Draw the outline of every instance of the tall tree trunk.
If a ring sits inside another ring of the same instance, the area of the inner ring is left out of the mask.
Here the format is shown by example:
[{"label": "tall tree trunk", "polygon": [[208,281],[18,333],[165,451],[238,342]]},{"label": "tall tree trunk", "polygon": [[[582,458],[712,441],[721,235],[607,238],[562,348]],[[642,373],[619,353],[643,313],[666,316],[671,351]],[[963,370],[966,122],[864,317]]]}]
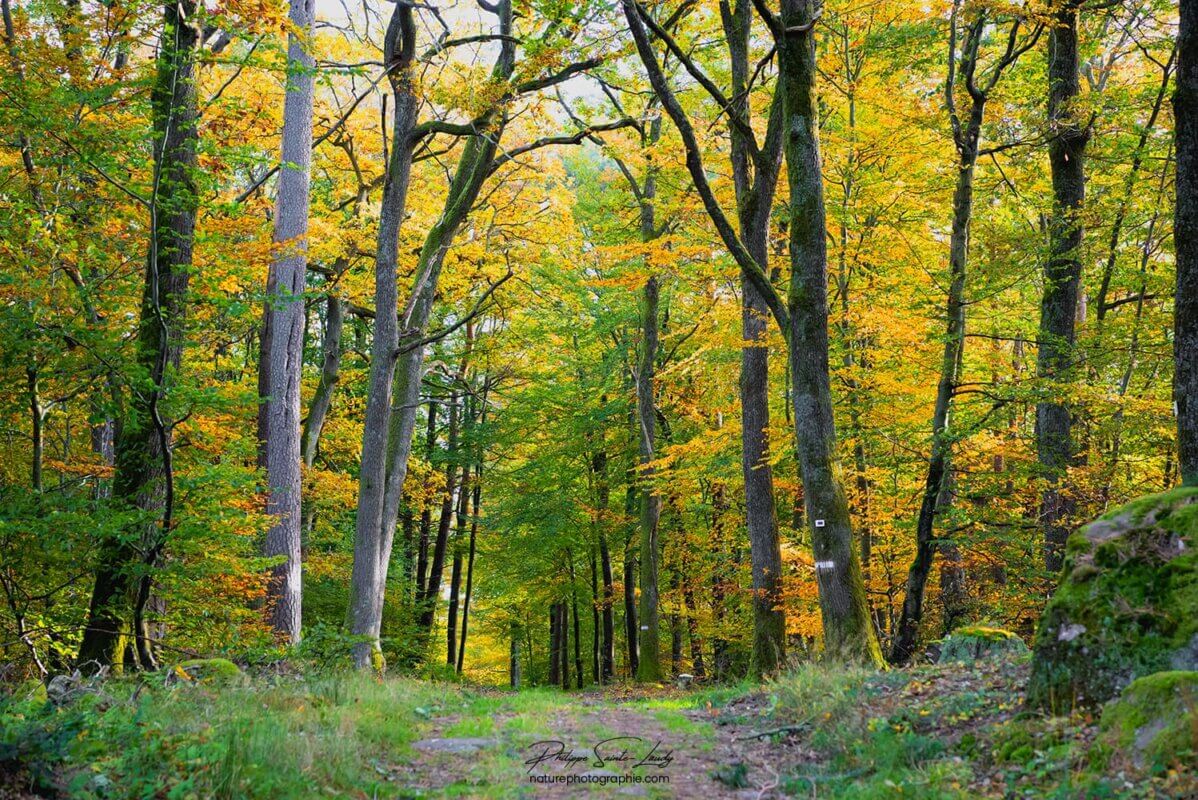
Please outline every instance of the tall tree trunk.
[{"label": "tall tree trunk", "polygon": [[457,630],[459,595],[461,588],[463,564],[463,555],[460,548],[460,541],[455,541],[451,572],[450,592],[448,600],[447,635],[447,649],[446,664],[456,669],[457,641]]},{"label": "tall tree trunk", "polygon": [[470,528],[466,575],[465,592],[461,618],[461,630],[459,646],[457,657],[456,670],[460,675],[463,671],[465,650],[467,638],[469,616],[472,593],[479,510],[481,499],[482,464],[478,463],[475,469],[475,479],[472,492],[473,496],[473,513],[470,519]]},{"label": "tall tree trunk", "polygon": [[149,575],[171,530],[174,499],[171,428],[160,407],[170,376],[177,372],[181,362],[186,294],[191,268],[198,199],[193,180],[197,164],[198,118],[195,67],[201,40],[194,2],[183,0],[163,5],[164,21],[152,98],[154,129],[154,184],[150,207],[150,238],[136,349],[137,366],[149,377],[151,389],[133,394],[116,446],[113,495],[124,502],[162,517],[140,536],[119,536],[102,544],[85,631],[77,659],[84,671],[101,666],[120,666],[131,631],[134,575],[139,561],[146,573],[138,582],[137,596],[148,595]]},{"label": "tall tree trunk", "polygon": [[650,276],[645,285],[642,303],[642,349],[637,375],[637,413],[641,470],[639,562],[640,571],[639,626],[638,639],[639,659],[636,677],[638,681],[655,682],[664,678],[660,661],[658,572],[660,548],[658,535],[662,499],[652,485],[653,469],[649,465],[654,460],[656,417],[654,375],[658,343],[659,285],[656,276]]},{"label": "tall tree trunk", "polygon": [[[422,605],[428,583],[428,565],[429,549],[432,520],[432,507],[426,500],[420,518],[415,590],[414,596],[417,606]],[[431,464],[436,442],[437,406],[433,400],[428,403],[428,419],[425,446],[425,464]],[[429,491],[429,479],[425,478],[423,495],[427,498]]]},{"label": "tall tree trunk", "polygon": [[905,665],[913,655],[917,644],[926,585],[933,563],[936,547],[934,528],[940,497],[949,472],[953,435],[950,429],[953,401],[959,379],[965,340],[966,308],[965,295],[977,149],[984,112],[984,101],[975,98],[958,153],[957,180],[953,203],[952,231],[950,238],[949,286],[946,304],[946,327],[940,377],[932,417],[932,449],[925,478],[920,509],[916,524],[916,553],[909,570],[901,614],[893,640],[890,662]]},{"label": "tall tree trunk", "polygon": [[384,60],[388,69],[394,103],[390,158],[384,179],[375,264],[375,324],[364,422],[348,618],[350,633],[371,640],[355,645],[353,656],[356,667],[382,666],[381,652],[377,642],[381,626],[386,572],[391,553],[381,535],[394,372],[399,342],[398,295],[398,238],[405,210],[413,156],[412,138],[419,106],[412,72],[416,35],[413,7],[398,2],[394,7],[384,43]]},{"label": "tall tree trunk", "polygon": [[1049,33],[1048,58],[1048,115],[1052,136],[1048,146],[1054,200],[1049,225],[1049,255],[1045,269],[1039,333],[1038,375],[1048,383],[1052,393],[1037,404],[1036,431],[1038,459],[1047,483],[1042,496],[1041,514],[1046,568],[1053,574],[1060,570],[1075,502],[1067,482],[1067,470],[1074,456],[1070,407],[1063,396],[1068,390],[1073,362],[1076,316],[1082,268],[1083,208],[1085,189],[1084,154],[1090,130],[1078,122],[1078,109],[1074,107],[1080,95],[1077,16],[1080,0],[1057,0]]},{"label": "tall tree trunk", "polygon": [[521,688],[521,664],[520,641],[522,633],[517,623],[513,622],[511,626],[510,637],[509,668],[509,684],[511,688],[516,689]]},{"label": "tall tree trunk", "polygon": [[1198,0],[1180,0],[1180,23],[1178,39],[1178,67],[1174,106],[1176,125],[1176,199],[1174,237],[1176,256],[1176,278],[1174,340],[1175,363],[1173,392],[1176,411],[1179,447],[1179,468],[1182,484],[1189,486],[1198,485]]},{"label": "tall tree trunk", "polygon": [[882,664],[881,652],[870,616],[844,488],[840,479],[829,380],[826,228],[814,87],[816,68],[813,30],[816,14],[815,0],[782,0],[781,26],[787,31],[779,38],[779,88],[785,108],[785,149],[790,196],[790,240],[791,282],[789,294],[789,359],[797,454],[802,476],[806,516],[811,527],[826,652],[834,660]]},{"label": "tall tree trunk", "polygon": [[[608,471],[608,459],[604,432],[600,430],[600,442],[592,457],[591,467],[595,483],[598,514],[596,523],[602,581],[602,595],[599,601],[602,624],[599,659],[600,665],[598,683],[603,684],[610,683],[614,676],[614,585],[612,563],[607,531],[610,496],[610,487]],[[606,405],[607,399],[605,395],[601,400],[601,405]]]},{"label": "tall tree trunk", "polygon": [[711,545],[716,558],[711,575],[711,606],[714,634],[712,638],[712,657],[714,676],[716,680],[724,680],[730,674],[730,661],[727,641],[724,637],[725,607],[725,584],[728,578],[725,561],[728,557],[724,531],[724,515],[727,509],[724,486],[717,483],[712,489],[712,502]]},{"label": "tall tree trunk", "polygon": [[594,684],[603,685],[603,679],[600,666],[601,636],[600,615],[599,610],[602,600],[599,593],[598,564],[594,547],[592,544],[589,555],[590,573],[592,632],[592,676]]},{"label": "tall tree trunk", "polygon": [[606,531],[600,530],[600,552],[603,586],[601,673],[603,683],[610,683],[614,678],[615,648],[614,633],[614,580],[611,555]]},{"label": "tall tree trunk", "polygon": [[[425,351],[423,339],[429,323],[445,257],[460,226],[474,206],[482,186],[496,164],[496,153],[507,118],[503,105],[496,105],[477,127],[479,132],[468,136],[449,186],[443,211],[426,236],[416,263],[413,287],[401,316],[405,334],[401,343],[396,325],[395,348],[382,352],[394,354],[385,377],[380,377],[380,387],[385,384],[388,410],[377,412],[380,427],[372,431],[369,400],[362,461],[366,462],[365,438],[370,438],[371,454],[370,492],[360,491],[355,548],[355,579],[351,594],[351,632],[364,634],[375,640],[373,651],[378,652],[377,640],[390,555],[402,502],[421,389]],[[497,84],[508,81],[514,73],[516,49],[512,37],[512,9],[510,0],[501,0],[487,7],[499,17],[499,34],[502,39],[490,78]],[[435,572],[429,576],[425,617],[436,599],[432,584],[441,580]],[[360,667],[368,664],[371,647],[365,644],[355,649],[355,661]],[[414,128],[409,128],[407,137],[401,142],[410,164]],[[396,13],[406,8],[411,19],[410,5],[397,3]]]},{"label": "tall tree trunk", "polygon": [[575,683],[578,689],[583,688],[584,680],[583,662],[581,656],[581,638],[577,585],[572,556],[571,558],[571,608],[573,620],[573,636],[574,640],[573,651],[574,655]]},{"label": "tall tree trunk", "polygon": [[[418,622],[425,635],[431,631],[435,619],[452,521],[453,506],[459,472],[457,465],[460,411],[458,393],[456,389],[451,392],[447,439],[447,463],[445,469],[445,486],[429,570],[428,579]],[[460,558],[458,566],[460,576]]]},{"label": "tall tree trunk", "polygon": [[706,677],[706,672],[703,651],[703,644],[699,629],[699,625],[697,617],[697,606],[695,602],[693,592],[688,583],[684,585],[682,597],[684,611],[686,615],[687,632],[691,654],[691,666],[693,675],[700,680]]},{"label": "tall tree trunk", "polygon": [[558,612],[559,647],[561,682],[561,688],[566,690],[570,689],[569,634],[569,609],[564,599],[557,604]]},{"label": "tall tree trunk", "polygon": [[560,681],[561,648],[560,629],[560,616],[559,603],[555,602],[550,605],[550,633],[549,656],[549,667],[548,680],[550,685],[557,685]]},{"label": "tall tree trunk", "polygon": [[306,274],[312,123],[314,61],[308,50],[313,20],[313,0],[291,0],[287,73],[277,205],[274,221],[274,243],[278,250],[268,272],[264,317],[260,384],[267,390],[261,398],[258,437],[264,452],[268,494],[266,512],[273,520],[262,545],[266,557],[282,556],[284,561],[272,568],[266,594],[270,623],[277,634],[294,644],[301,636],[302,583],[301,540],[301,396],[305,320],[304,291]]},{"label": "tall tree trunk", "polygon": [[638,628],[636,597],[636,582],[637,566],[636,551],[634,545],[635,539],[633,527],[630,531],[624,547],[623,584],[625,623],[625,631],[628,654],[629,675],[634,678],[638,671]]},{"label": "tall tree trunk", "polygon": [[[785,662],[785,619],[782,582],[783,572],[770,457],[769,426],[769,350],[767,342],[769,311],[764,298],[747,274],[742,273],[742,344],[740,381],[742,468],[752,571],[754,627],[750,669],[757,678],[774,674]],[[751,136],[731,121],[733,114],[747,120],[749,112],[749,42],[753,12],[750,0],[737,0],[734,11],[725,0],[720,5],[730,58],[733,104],[727,125],[732,144],[730,155],[737,206],[740,235],[750,256],[768,274],[769,224],[781,161],[782,136],[767,135],[764,150],[754,160]]]}]

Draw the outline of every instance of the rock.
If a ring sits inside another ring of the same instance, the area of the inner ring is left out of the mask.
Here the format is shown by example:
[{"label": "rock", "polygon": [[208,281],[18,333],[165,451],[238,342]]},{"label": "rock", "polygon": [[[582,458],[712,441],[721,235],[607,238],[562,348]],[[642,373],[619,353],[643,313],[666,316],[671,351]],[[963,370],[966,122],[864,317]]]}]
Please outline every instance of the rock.
[{"label": "rock", "polygon": [[1198,756],[1198,671],[1167,671],[1139,678],[1127,686],[1119,698],[1106,705],[1101,716],[1099,745],[1109,754],[1131,758],[1134,765],[1140,768],[1164,768],[1185,758]]},{"label": "rock", "polygon": [[245,676],[237,665],[226,659],[219,658],[195,659],[182,662],[167,670],[166,685],[193,684],[214,685],[223,686],[242,682]]},{"label": "rock", "polygon": [[64,706],[72,702],[80,696],[88,694],[100,694],[102,682],[107,675],[107,669],[102,669],[95,676],[85,677],[78,669],[70,674],[62,674],[52,677],[46,686],[45,693],[49,702],[56,706]]},{"label": "rock", "polygon": [[955,630],[940,643],[937,663],[971,663],[981,660],[989,660],[999,656],[1010,654],[1022,654],[1028,652],[1027,646],[1017,634],[1003,629],[978,625],[961,627]]},{"label": "rock", "polygon": [[1096,707],[1111,699],[1136,678],[1169,669],[1198,670],[1198,487],[1184,487],[1133,501],[1078,531],[1069,538],[1060,585],[1044,612],[1036,636],[1028,696],[1029,705],[1063,714],[1078,706]]},{"label": "rock", "polygon": [[690,688],[694,680],[694,675],[686,673],[681,673],[676,676],[676,684],[678,688],[683,689]]},{"label": "rock", "polygon": [[412,746],[417,749],[426,752],[460,754],[472,753],[495,744],[496,740],[492,738],[468,737],[458,738],[432,738],[415,742]]}]

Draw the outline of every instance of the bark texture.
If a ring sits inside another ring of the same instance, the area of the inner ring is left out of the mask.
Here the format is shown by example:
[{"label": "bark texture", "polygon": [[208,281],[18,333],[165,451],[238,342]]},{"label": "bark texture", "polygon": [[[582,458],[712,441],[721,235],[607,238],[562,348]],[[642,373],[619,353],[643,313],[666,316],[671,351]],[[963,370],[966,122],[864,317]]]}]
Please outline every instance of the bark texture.
[{"label": "bark texture", "polygon": [[1179,444],[1179,465],[1182,484],[1198,486],[1198,0],[1180,0],[1180,25],[1178,41],[1178,65],[1174,107],[1176,123],[1176,203],[1174,237],[1176,256],[1175,332],[1174,338],[1175,356],[1174,390]]},{"label": "bark texture", "polygon": [[1081,217],[1085,193],[1085,149],[1089,136],[1088,125],[1080,124],[1075,106],[1080,94],[1078,42],[1078,0],[1058,0],[1051,19],[1048,41],[1048,113],[1051,137],[1048,148],[1054,201],[1049,222],[1049,253],[1044,275],[1044,288],[1041,304],[1037,373],[1048,385],[1049,395],[1037,403],[1036,420],[1037,457],[1047,484],[1042,496],[1041,517],[1046,568],[1053,574],[1060,570],[1075,503],[1067,483],[1067,470],[1074,456],[1071,412],[1066,397],[1073,367],[1076,317],[1082,270],[1083,221]]},{"label": "bark texture", "polygon": [[304,292],[307,258],[314,62],[308,48],[313,18],[314,0],[291,0],[289,15],[291,25],[287,62],[287,82],[282,133],[282,153],[273,238],[277,253],[269,268],[264,316],[260,386],[264,384],[267,392],[260,398],[259,437],[264,454],[268,494],[266,513],[274,519],[262,545],[264,556],[284,558],[272,571],[267,586],[268,614],[276,634],[294,644],[301,636],[302,578],[301,547],[301,388],[305,321]]},{"label": "bark texture", "polygon": [[[751,669],[756,678],[772,675],[785,663],[785,617],[782,594],[782,561],[770,457],[769,354],[767,339],[770,312],[764,298],[748,275],[741,274],[743,341],[739,390],[742,416],[741,440],[745,509],[751,556],[754,622]],[[748,126],[749,39],[753,12],[750,0],[738,0],[732,9],[726,0],[720,4],[724,30],[728,45],[734,102],[727,127],[732,144],[730,155],[737,204],[739,233],[749,254],[762,270],[768,272],[769,223],[781,164],[782,139],[777,128],[781,120],[780,103],[772,111],[764,147],[759,150]],[[733,123],[734,116],[745,124]]]},{"label": "bark texture", "polygon": [[803,483],[806,518],[811,531],[824,633],[825,652],[834,660],[878,664],[883,660],[871,620],[836,450],[836,437],[829,381],[826,226],[814,85],[816,71],[813,29],[817,4],[811,0],[782,0],[780,23],[783,31],[779,41],[780,86],[785,112],[785,152],[790,193],[790,239],[791,281],[787,303],[789,314],[789,359],[797,454]]},{"label": "bark texture", "polygon": [[416,29],[412,7],[396,3],[389,25],[384,48],[394,103],[391,150],[384,181],[375,262],[375,325],[364,423],[348,619],[350,634],[369,637],[374,643],[359,644],[353,649],[356,667],[381,666],[381,653],[376,642],[380,633],[386,574],[391,550],[381,534],[394,368],[399,344],[397,271],[398,267],[398,237],[406,206],[413,155],[411,141],[419,105],[411,72],[416,42]]}]

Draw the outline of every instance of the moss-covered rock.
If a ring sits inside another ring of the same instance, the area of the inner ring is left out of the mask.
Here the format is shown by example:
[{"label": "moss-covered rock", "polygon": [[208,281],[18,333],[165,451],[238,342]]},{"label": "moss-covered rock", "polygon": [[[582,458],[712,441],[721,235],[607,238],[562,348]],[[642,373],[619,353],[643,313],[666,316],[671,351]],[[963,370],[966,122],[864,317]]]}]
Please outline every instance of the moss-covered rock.
[{"label": "moss-covered rock", "polygon": [[241,683],[245,676],[237,665],[226,659],[218,658],[195,659],[182,662],[170,668],[167,674],[167,684],[175,684],[229,685]]},{"label": "moss-covered rock", "polygon": [[1078,706],[1097,706],[1113,698],[1134,679],[1163,670],[1198,670],[1198,487],[1185,487],[1135,500],[1076,532],[1069,540],[1059,588],[1045,609],[1035,640],[1032,672],[1028,688],[1028,701],[1032,706],[1062,713]]},{"label": "moss-covered rock", "polygon": [[1134,765],[1141,768],[1166,767],[1175,763],[1193,763],[1198,757],[1198,671],[1166,671],[1139,678],[1126,687],[1119,698],[1107,704],[1102,713],[1100,745],[1116,758],[1130,757]]},{"label": "moss-covered rock", "polygon": [[955,630],[941,642],[938,663],[971,663],[981,660],[987,660],[1000,656],[1027,653],[1028,648],[1021,638],[1013,632],[999,628],[976,625],[962,627]]}]

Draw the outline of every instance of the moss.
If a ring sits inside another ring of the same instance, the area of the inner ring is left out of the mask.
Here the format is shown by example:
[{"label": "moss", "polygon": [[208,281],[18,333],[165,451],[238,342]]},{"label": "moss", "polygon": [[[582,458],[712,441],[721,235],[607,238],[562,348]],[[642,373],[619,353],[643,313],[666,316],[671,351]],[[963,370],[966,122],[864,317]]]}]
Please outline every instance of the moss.
[{"label": "moss", "polygon": [[1120,697],[1106,706],[1101,717],[1100,749],[1107,753],[1130,754],[1136,766],[1160,768],[1198,755],[1198,671],[1165,671],[1137,679],[1128,685]]},{"label": "moss", "polygon": [[1004,629],[979,625],[958,628],[941,642],[939,663],[949,663],[956,662],[971,663],[981,659],[986,659],[1005,654],[1022,654],[1028,651],[1027,646],[1017,634]]},{"label": "moss", "polygon": [[1135,678],[1172,668],[1198,668],[1198,488],[1188,487],[1134,500],[1078,531],[1069,539],[1060,588],[1047,606],[1037,632],[1028,697],[1030,705],[1060,713],[1078,706],[1097,706],[1110,699]]},{"label": "moss", "polygon": [[12,697],[21,700],[26,700],[34,702],[46,702],[48,698],[46,687],[40,680],[32,679],[28,679],[15,686],[12,690]]},{"label": "moss", "polygon": [[168,679],[177,682],[197,683],[211,685],[224,685],[242,682],[244,675],[238,666],[229,660],[221,658],[211,658],[209,659],[195,659],[182,662],[171,668]]},{"label": "moss", "polygon": [[1013,720],[997,728],[993,743],[993,757],[996,763],[1027,764],[1037,752],[1045,752],[1068,741],[1071,729],[1069,719],[1060,717],[1031,717],[1022,719]]}]

